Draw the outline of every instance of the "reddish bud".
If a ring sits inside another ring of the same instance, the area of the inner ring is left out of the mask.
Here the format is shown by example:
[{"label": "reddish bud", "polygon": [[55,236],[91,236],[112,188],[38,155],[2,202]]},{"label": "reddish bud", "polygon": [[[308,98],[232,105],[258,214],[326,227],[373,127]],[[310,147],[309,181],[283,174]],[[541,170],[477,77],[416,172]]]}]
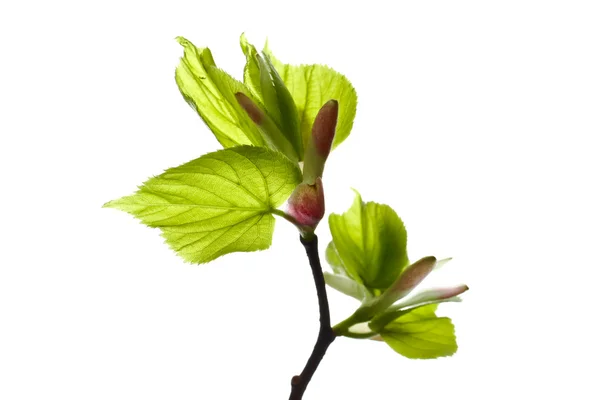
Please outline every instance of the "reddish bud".
[{"label": "reddish bud", "polygon": [[312,139],[315,145],[315,149],[322,158],[327,158],[330,152],[335,133],[337,122],[339,106],[337,100],[329,100],[320,110],[317,115],[312,130]]},{"label": "reddish bud", "polygon": [[298,221],[298,223],[315,228],[325,214],[324,193],[321,179],[317,178],[314,185],[303,183],[297,186],[288,201],[288,213]]},{"label": "reddish bud", "polygon": [[462,285],[451,287],[442,288],[436,289],[432,289],[430,293],[435,300],[441,300],[448,299],[452,297],[457,296],[465,292],[469,289],[467,285],[463,284]]},{"label": "reddish bud", "polygon": [[332,143],[335,135],[339,106],[337,100],[329,100],[320,110],[317,115],[312,128],[312,134],[305,150],[303,171],[304,183],[313,184],[318,177],[322,177],[324,169],[325,162],[331,150]]},{"label": "reddish bud", "polygon": [[236,99],[239,104],[246,112],[253,122],[257,124],[257,125],[261,125],[264,119],[264,113],[260,109],[251,99],[241,92],[237,92],[235,95]]},{"label": "reddish bud", "polygon": [[407,267],[401,274],[395,283],[390,288],[396,295],[396,299],[399,299],[405,296],[409,293],[432,271],[436,264],[436,257],[430,256],[421,259]]}]

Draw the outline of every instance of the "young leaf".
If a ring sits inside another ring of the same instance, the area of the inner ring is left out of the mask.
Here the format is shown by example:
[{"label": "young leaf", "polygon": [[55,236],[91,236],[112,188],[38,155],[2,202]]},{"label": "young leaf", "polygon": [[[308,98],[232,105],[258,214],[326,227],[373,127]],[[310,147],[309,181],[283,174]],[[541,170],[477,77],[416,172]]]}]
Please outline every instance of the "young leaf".
[{"label": "young leaf", "polygon": [[436,264],[436,259],[432,255],[421,259],[403,269],[398,278],[378,297],[369,302],[362,305],[361,308],[366,309],[373,315],[383,312],[394,303],[407,295],[429,274]]},{"label": "young leaf", "polygon": [[210,153],[175,168],[170,169],[144,183],[136,193],[107,203],[105,207],[117,208],[133,215],[150,227],[160,228],[167,244],[187,261],[194,263],[205,263],[230,252],[263,250],[270,246],[274,227],[274,218],[270,212],[283,203],[302,179],[298,166],[281,154],[264,148],[248,146],[241,146]]},{"label": "young leaf", "polygon": [[367,291],[366,291],[365,287],[348,277],[343,275],[332,274],[328,272],[324,272],[324,277],[325,281],[329,286],[342,293],[346,295],[354,298],[360,301],[362,301],[369,296]]},{"label": "young leaf", "polygon": [[348,79],[343,75],[324,65],[294,65],[284,64],[275,57],[266,44],[263,52],[275,68],[289,91],[297,107],[300,123],[300,128],[303,141],[303,147],[306,148],[317,113],[324,104],[331,99],[337,100],[339,104],[339,114],[336,132],[332,147],[335,148],[349,136],[356,112],[357,100],[356,92]]},{"label": "young leaf", "polygon": [[469,289],[467,285],[462,284],[457,286],[441,288],[432,288],[421,292],[408,298],[404,299],[390,307],[390,310],[399,310],[423,304],[438,303],[451,301],[455,302],[459,302],[462,300],[457,296],[465,292]]},{"label": "young leaf", "polygon": [[344,267],[342,262],[338,254],[333,241],[331,241],[326,248],[325,257],[327,262],[331,267],[335,274],[346,275],[345,267]]},{"label": "young leaf", "polygon": [[269,59],[258,54],[254,46],[248,42],[243,33],[240,38],[240,45],[246,57],[246,65],[244,69],[244,83],[261,103],[269,116],[274,122],[293,150],[293,154],[290,158],[294,160],[302,160],[304,152],[297,109],[291,94]]},{"label": "young leaf", "polygon": [[408,262],[406,247],[407,236],[403,223],[397,215],[389,206],[371,202],[365,204],[357,191],[353,205],[342,215],[330,214],[329,223],[335,248],[348,276],[361,283],[371,290],[385,290],[394,282]]},{"label": "young leaf", "polygon": [[445,317],[436,317],[435,312],[437,305],[433,304],[416,308],[405,313],[384,327],[380,334],[383,340],[394,350],[400,354],[408,358],[419,359],[428,359],[449,356],[455,353],[457,349],[456,338],[454,332],[454,327],[450,319]]},{"label": "young leaf", "polygon": [[176,70],[175,78],[180,91],[186,101],[200,116],[215,135],[219,142],[226,148],[242,145],[266,146],[265,142],[258,128],[236,101],[234,94],[241,92],[252,98],[252,94],[243,84],[216,67],[212,54],[208,48],[198,48],[184,38],[178,36],[177,41],[184,47],[184,54],[179,65]]},{"label": "young leaf", "polygon": [[258,60],[258,54],[255,47],[247,41],[245,34],[240,35],[240,46],[246,58],[246,64],[244,68],[244,83],[250,90],[254,96],[262,102],[262,95],[260,77],[260,66]]},{"label": "young leaf", "polygon": [[271,118],[264,110],[264,109],[242,92],[236,92],[234,96],[239,105],[241,106],[250,118],[258,127],[262,133],[265,141],[269,148],[281,152],[293,161],[298,162],[299,159],[295,149],[289,141],[283,134],[279,128]]}]

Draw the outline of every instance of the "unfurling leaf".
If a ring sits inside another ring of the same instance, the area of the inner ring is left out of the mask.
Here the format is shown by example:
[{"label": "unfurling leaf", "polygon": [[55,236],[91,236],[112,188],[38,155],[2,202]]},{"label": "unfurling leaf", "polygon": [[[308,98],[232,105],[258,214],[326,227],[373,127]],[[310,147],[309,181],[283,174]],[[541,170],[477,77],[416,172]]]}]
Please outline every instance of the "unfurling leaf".
[{"label": "unfurling leaf", "polygon": [[133,215],[150,227],[160,228],[167,244],[187,261],[194,263],[205,263],[230,252],[263,250],[270,246],[274,227],[274,218],[270,212],[283,203],[301,180],[301,174],[297,165],[282,155],[269,149],[249,146],[241,146],[210,153],[177,167],[168,170],[144,183],[136,193],[108,203],[104,207],[117,208]]},{"label": "unfurling leaf", "polygon": [[432,255],[421,259],[405,268],[397,279],[381,295],[368,303],[364,304],[362,308],[368,308],[369,312],[374,315],[384,311],[394,303],[407,295],[432,271],[436,264],[436,259]]},{"label": "unfurling leaf", "polygon": [[428,289],[402,300],[394,305],[392,309],[404,309],[418,305],[433,303],[450,302],[458,302],[462,300],[458,296],[469,289],[467,285],[461,284],[453,287],[437,288]]},{"label": "unfurling leaf", "polygon": [[344,275],[332,274],[328,272],[324,272],[324,277],[325,281],[329,286],[346,295],[354,298],[360,301],[370,297],[365,287],[348,277]]},{"label": "unfurling leaf", "polygon": [[260,55],[252,44],[247,41],[246,37],[242,34],[240,38],[240,45],[246,57],[246,65],[244,69],[244,82],[261,105],[287,143],[284,153],[292,160],[302,160],[304,153],[298,112],[293,98],[283,81],[268,58]]},{"label": "unfurling leaf", "polygon": [[330,242],[326,248],[325,256],[327,262],[330,266],[336,275],[337,274],[346,276],[346,272],[342,262],[336,250],[333,242]]},{"label": "unfurling leaf", "polygon": [[456,338],[454,332],[454,327],[450,319],[445,317],[437,317],[435,313],[437,305],[433,304],[416,308],[406,312],[385,326],[380,334],[382,339],[394,350],[400,354],[408,358],[419,359],[428,359],[449,356],[456,352],[457,348]]},{"label": "unfurling leaf", "polygon": [[357,192],[354,202],[350,209],[341,215],[331,214],[329,218],[329,223],[334,245],[338,255],[348,276],[362,284],[373,293],[384,291],[394,282],[408,263],[406,248],[407,236],[403,223],[397,215],[389,206],[371,202],[365,204]]},{"label": "unfurling leaf", "polygon": [[177,41],[184,47],[184,54],[179,65],[176,70],[175,77],[178,86],[181,93],[190,106],[195,109],[214,134],[219,142],[226,148],[243,145],[267,146],[259,130],[250,118],[238,104],[235,98],[235,93],[241,92],[250,97],[252,96],[249,91],[243,84],[216,67],[212,54],[208,48],[198,48],[184,38],[178,36]]},{"label": "unfurling leaf", "polygon": [[242,92],[235,93],[235,98],[238,103],[244,110],[251,119],[258,127],[262,133],[263,137],[269,148],[279,151],[286,155],[291,160],[296,162],[299,161],[296,151],[286,137],[282,133],[270,116],[256,103]]},{"label": "unfurling leaf", "polygon": [[356,91],[345,76],[324,65],[294,65],[284,64],[275,57],[266,45],[263,52],[273,65],[289,91],[296,105],[299,117],[301,134],[303,139],[303,146],[306,148],[311,135],[312,126],[319,111],[324,104],[331,99],[337,100],[339,104],[339,114],[336,132],[332,147],[335,148],[349,136],[356,112],[357,100]]},{"label": "unfurling leaf", "polygon": [[310,184],[314,183],[316,179],[323,176],[324,166],[330,152],[335,133],[339,108],[337,100],[330,100],[321,108],[313,124],[311,137],[305,150],[303,172],[303,181]]}]

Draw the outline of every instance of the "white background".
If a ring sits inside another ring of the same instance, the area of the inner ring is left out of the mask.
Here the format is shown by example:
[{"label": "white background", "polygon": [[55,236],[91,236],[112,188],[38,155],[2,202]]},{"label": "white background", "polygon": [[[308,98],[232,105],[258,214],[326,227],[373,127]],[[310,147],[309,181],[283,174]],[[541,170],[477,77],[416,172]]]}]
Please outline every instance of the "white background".
[{"label": "white background", "polygon": [[[244,60],[237,41],[243,31],[259,46],[268,34],[273,52],[286,63],[326,63],[347,75],[360,95],[352,136],[329,159],[325,179],[328,211],[341,212],[352,203],[351,186],[360,190],[365,199],[391,204],[405,221],[409,234],[409,254],[413,260],[426,255],[455,258],[440,274],[444,282],[470,284],[462,304],[442,305],[440,312],[454,319],[460,348],[454,357],[429,361],[406,360],[381,343],[343,339],[334,342],[306,393],[305,399],[419,398],[476,399],[597,399],[598,323],[599,214],[600,56],[600,9],[595,1],[414,1],[408,2],[246,1],[140,2],[124,1],[30,2],[9,0],[0,5],[0,399],[286,399],[292,375],[299,373],[313,345],[318,325],[316,298],[309,268],[293,227],[278,219],[273,247],[267,252],[228,255],[202,267],[185,264],[163,244],[158,231],[144,227],[125,213],[100,208],[104,202],[131,193],[145,178],[219,148],[217,141],[181,97],[172,78],[182,50],[173,38],[182,34],[199,46],[210,46],[218,65],[240,79]],[[357,304],[330,291],[333,320],[345,318]],[[330,236],[325,222],[319,228],[322,250]]]}]

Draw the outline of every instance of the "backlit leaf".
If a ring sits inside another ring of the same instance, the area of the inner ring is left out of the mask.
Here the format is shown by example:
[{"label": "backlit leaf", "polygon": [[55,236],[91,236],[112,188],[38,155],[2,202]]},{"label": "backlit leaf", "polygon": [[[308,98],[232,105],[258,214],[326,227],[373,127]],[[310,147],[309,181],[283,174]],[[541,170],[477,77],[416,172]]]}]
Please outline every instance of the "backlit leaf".
[{"label": "backlit leaf", "polygon": [[299,117],[301,134],[303,139],[303,147],[306,148],[317,113],[326,102],[333,99],[339,102],[339,113],[336,132],[332,147],[334,148],[346,139],[350,133],[356,112],[357,102],[356,92],[349,80],[343,75],[327,66],[315,64],[309,65],[295,65],[285,64],[277,59],[266,45],[263,51],[277,71],[295,102]]},{"label": "backlit leaf", "polygon": [[437,304],[432,304],[413,309],[405,313],[384,327],[380,334],[384,341],[393,349],[400,354],[408,358],[425,359],[435,358],[449,356],[455,353],[458,348],[454,331],[454,327],[450,319],[446,317],[437,317],[435,313]]},{"label": "backlit leaf", "polygon": [[269,149],[249,146],[241,146],[210,153],[175,168],[170,169],[144,183],[135,194],[106,203],[105,207],[117,208],[133,215],[150,227],[160,228],[167,244],[187,261],[194,263],[205,263],[230,252],[263,250],[270,246],[274,227],[274,218],[270,212],[283,203],[301,180],[301,173],[297,165],[282,155]]},{"label": "backlit leaf", "polygon": [[329,218],[329,223],[334,245],[338,255],[348,276],[352,278],[374,292],[385,290],[394,282],[408,263],[406,248],[407,235],[403,223],[394,211],[389,206],[371,202],[364,204],[361,197],[357,192],[354,202],[350,209],[341,215],[331,214]]},{"label": "backlit leaf", "polygon": [[219,142],[226,148],[243,145],[267,146],[259,130],[246,113],[237,102],[234,96],[236,92],[242,92],[252,99],[253,97],[247,87],[216,67],[212,54],[208,48],[198,48],[184,38],[178,36],[177,41],[184,47],[184,54],[179,65],[176,70],[175,78],[180,91],[186,101],[200,116],[214,134]]}]

